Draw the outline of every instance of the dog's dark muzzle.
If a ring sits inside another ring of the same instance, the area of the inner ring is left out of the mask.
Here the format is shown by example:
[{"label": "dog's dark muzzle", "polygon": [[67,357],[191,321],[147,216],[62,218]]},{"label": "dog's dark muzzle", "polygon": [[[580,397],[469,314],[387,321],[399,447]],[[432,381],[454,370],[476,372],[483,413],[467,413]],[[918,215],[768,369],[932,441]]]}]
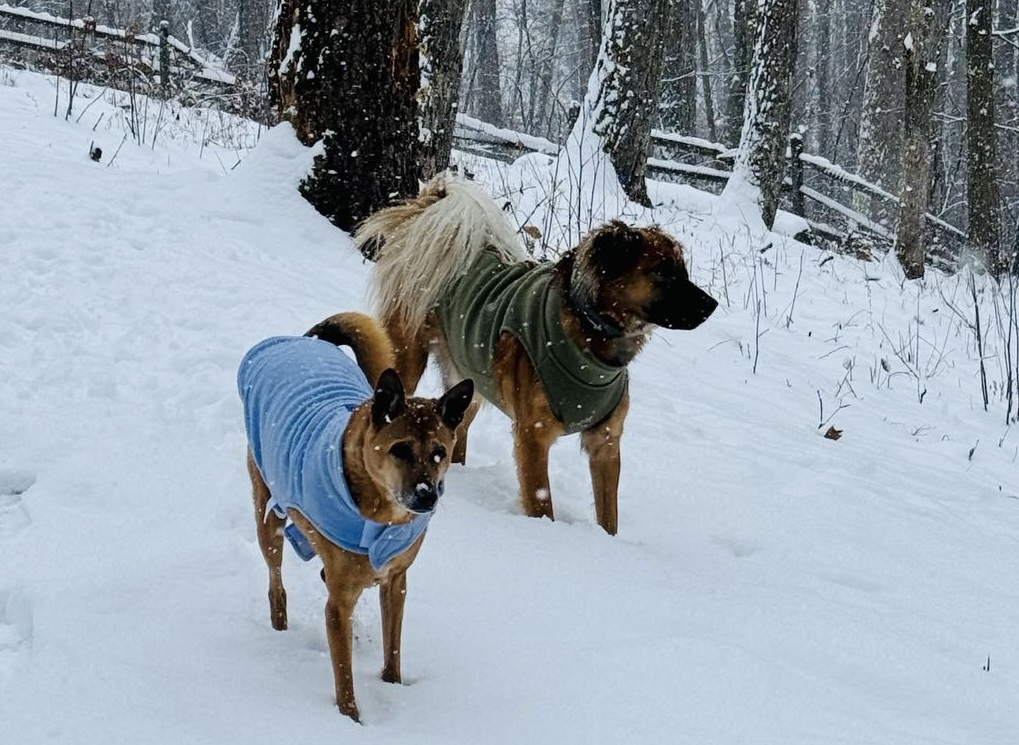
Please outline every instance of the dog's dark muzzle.
[{"label": "dog's dark muzzle", "polygon": [[436,485],[428,481],[422,481],[416,484],[413,491],[407,495],[404,505],[410,511],[419,514],[426,514],[434,511],[438,498],[444,493],[444,482],[440,480]]},{"label": "dog's dark muzzle", "polygon": [[689,281],[682,281],[670,286],[652,305],[648,310],[648,321],[662,327],[680,330],[691,330],[702,324],[717,308],[718,302],[704,291]]}]

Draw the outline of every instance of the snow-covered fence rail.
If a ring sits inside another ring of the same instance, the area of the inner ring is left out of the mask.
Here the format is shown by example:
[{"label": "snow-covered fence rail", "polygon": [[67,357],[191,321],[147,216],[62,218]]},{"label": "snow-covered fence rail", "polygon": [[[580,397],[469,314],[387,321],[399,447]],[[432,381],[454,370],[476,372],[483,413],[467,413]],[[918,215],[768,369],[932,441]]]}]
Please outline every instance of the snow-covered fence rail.
[{"label": "snow-covered fence rail", "polygon": [[[813,230],[828,239],[844,241],[852,234],[862,234],[879,243],[886,245],[894,240],[893,222],[872,219],[855,206],[857,193],[878,202],[880,212],[891,219],[897,211],[899,202],[896,196],[823,158],[803,151],[801,137],[795,134],[790,140],[789,174],[786,179],[787,208],[807,219]],[[719,192],[730,176],[736,150],[725,145],[693,137],[652,130],[653,155],[648,160],[648,176],[663,180],[691,183],[710,191]],[[528,152],[538,152],[555,156],[561,146],[548,140],[494,126],[459,113],[454,134],[454,146],[463,151],[508,162]],[[968,240],[965,232],[929,212],[926,218],[933,246],[950,255]]]},{"label": "snow-covered fence rail", "polygon": [[167,88],[172,85],[177,90],[223,90],[232,88],[238,81],[214,59],[205,55],[168,33],[143,33],[100,25],[91,18],[70,19],[0,3],[0,53],[63,74],[73,74],[82,79],[103,83],[111,82],[124,71],[138,83],[147,82]]}]

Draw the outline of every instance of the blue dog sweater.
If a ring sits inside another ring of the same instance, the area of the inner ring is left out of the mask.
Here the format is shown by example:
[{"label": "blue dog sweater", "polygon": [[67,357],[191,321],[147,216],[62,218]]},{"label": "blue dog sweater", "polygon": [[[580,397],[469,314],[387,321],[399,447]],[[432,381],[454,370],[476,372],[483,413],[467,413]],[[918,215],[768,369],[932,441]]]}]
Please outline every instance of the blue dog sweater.
[{"label": "blue dog sweater", "polygon": [[[411,546],[425,530],[431,514],[419,515],[406,524],[382,524],[363,518],[355,504],[343,474],[342,435],[353,411],[372,396],[374,391],[357,365],[332,343],[309,337],[272,337],[256,345],[243,358],[238,373],[238,390],[243,403],[245,426],[252,457],[271,494],[270,507],[283,518],[291,507],[299,511],[330,541],[346,550],[367,555],[375,571]],[[306,561],[311,555],[299,552]]]}]

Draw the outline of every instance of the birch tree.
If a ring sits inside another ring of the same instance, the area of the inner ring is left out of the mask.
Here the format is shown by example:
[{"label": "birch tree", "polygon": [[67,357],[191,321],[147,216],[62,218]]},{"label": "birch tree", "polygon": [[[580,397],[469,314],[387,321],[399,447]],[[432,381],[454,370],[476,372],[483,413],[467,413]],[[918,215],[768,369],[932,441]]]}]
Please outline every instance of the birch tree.
[{"label": "birch tree", "polygon": [[773,225],[779,202],[785,174],[785,155],[790,127],[790,88],[797,51],[797,0],[761,0],[758,7],[757,34],[754,46],[739,146],[732,173],[722,193],[722,202],[755,203],[766,226]]}]

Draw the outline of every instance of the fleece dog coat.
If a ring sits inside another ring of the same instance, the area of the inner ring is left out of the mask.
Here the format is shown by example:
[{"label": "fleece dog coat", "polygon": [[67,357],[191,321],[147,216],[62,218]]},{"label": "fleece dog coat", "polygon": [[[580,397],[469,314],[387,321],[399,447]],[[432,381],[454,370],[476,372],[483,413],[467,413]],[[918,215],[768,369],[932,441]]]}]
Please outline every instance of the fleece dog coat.
[{"label": "fleece dog coat", "polygon": [[515,337],[525,349],[545,390],[553,413],[565,426],[568,433],[580,432],[596,424],[608,416],[620,402],[627,386],[627,368],[607,365],[570,340],[562,327],[560,293],[553,279],[554,265],[529,263],[503,264],[493,250],[482,252],[466,273],[453,281],[434,309],[458,372],[474,379],[476,387],[484,398],[502,407],[492,369],[493,355],[500,335],[505,332]]},{"label": "fleece dog coat", "polygon": [[359,513],[343,474],[342,435],[353,411],[372,396],[374,391],[357,365],[332,343],[309,337],[273,337],[257,344],[243,358],[238,373],[238,390],[243,403],[245,426],[252,457],[271,494],[270,507],[282,518],[292,507],[306,517],[325,537],[341,548],[367,556],[376,571],[411,546],[425,530],[431,514],[418,515],[410,523],[389,525],[369,521]]}]

